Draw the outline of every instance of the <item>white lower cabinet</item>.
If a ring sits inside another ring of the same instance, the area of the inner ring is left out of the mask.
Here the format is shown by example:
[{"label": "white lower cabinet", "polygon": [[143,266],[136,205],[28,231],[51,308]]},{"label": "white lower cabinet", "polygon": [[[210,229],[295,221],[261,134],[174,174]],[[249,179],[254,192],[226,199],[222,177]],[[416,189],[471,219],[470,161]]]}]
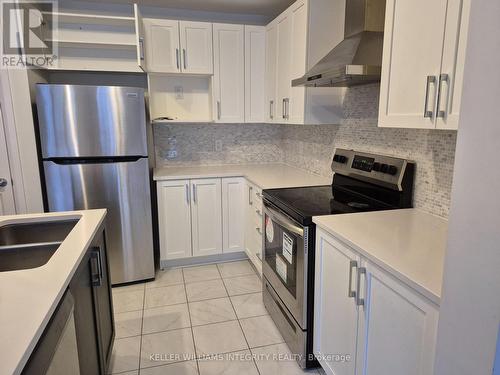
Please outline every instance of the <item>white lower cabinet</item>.
[{"label": "white lower cabinet", "polygon": [[257,186],[248,182],[246,183],[245,200],[245,251],[250,260],[254,265],[258,272],[262,274],[262,212],[263,208],[262,197],[262,190]]},{"label": "white lower cabinet", "polygon": [[245,227],[245,203],[244,199],[245,185],[245,179],[241,178],[226,178],[222,180],[222,207],[223,229],[223,252],[226,253],[244,251]]},{"label": "white lower cabinet", "polygon": [[177,180],[175,181],[162,181],[157,183],[158,211],[160,242],[160,247],[161,259],[166,260],[190,257],[192,254],[191,229],[190,180]]},{"label": "white lower cabinet", "polygon": [[222,207],[221,202],[222,198],[221,191],[221,179],[205,179],[191,180],[192,197],[191,204],[193,256],[202,256],[218,254],[222,252]]},{"label": "white lower cabinet", "polygon": [[438,307],[430,301],[392,276],[365,259],[349,247],[322,230],[318,228],[316,240],[315,308],[314,327],[314,351],[327,374],[342,375],[427,375],[433,373],[433,367],[438,316]]},{"label": "white lower cabinet", "polygon": [[245,248],[245,188],[246,182],[244,178],[208,178],[202,179],[158,181],[157,188],[161,260],[166,261],[176,259],[207,256],[228,253],[243,252]]}]

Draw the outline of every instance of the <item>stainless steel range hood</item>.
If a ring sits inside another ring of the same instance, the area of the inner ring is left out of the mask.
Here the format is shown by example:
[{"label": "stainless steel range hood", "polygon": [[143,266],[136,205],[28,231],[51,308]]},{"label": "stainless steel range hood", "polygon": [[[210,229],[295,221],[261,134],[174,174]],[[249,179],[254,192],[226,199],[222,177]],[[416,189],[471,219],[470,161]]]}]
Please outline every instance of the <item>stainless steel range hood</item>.
[{"label": "stainless steel range hood", "polygon": [[376,82],[380,81],[383,45],[383,36],[385,17],[385,6],[386,0],[346,0],[345,33],[344,40],[339,44],[302,77],[292,81],[292,86],[323,87],[345,87]]}]

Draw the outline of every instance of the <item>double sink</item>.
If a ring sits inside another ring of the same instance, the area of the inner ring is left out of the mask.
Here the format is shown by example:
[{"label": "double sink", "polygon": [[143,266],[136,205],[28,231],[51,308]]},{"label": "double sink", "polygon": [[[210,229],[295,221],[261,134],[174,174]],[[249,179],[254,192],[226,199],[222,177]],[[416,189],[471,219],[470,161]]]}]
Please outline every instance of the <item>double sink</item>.
[{"label": "double sink", "polygon": [[65,219],[55,221],[24,223],[8,224],[0,227],[0,272],[20,270],[36,268],[42,266],[48,262],[77,223],[79,219]]}]

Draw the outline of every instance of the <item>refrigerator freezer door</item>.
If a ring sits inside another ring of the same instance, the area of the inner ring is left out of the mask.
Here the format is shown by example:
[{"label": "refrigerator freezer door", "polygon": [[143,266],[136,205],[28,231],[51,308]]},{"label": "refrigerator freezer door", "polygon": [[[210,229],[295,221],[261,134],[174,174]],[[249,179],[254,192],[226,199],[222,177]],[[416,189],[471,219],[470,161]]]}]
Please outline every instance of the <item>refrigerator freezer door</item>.
[{"label": "refrigerator freezer door", "polygon": [[111,156],[147,156],[147,150],[144,90],[140,88],[124,87],[93,86],[61,85],[39,84],[37,88],[37,105],[42,155],[44,159],[56,157],[88,157]]},{"label": "refrigerator freezer door", "polygon": [[83,164],[57,164],[51,161],[44,161],[44,169],[46,181],[49,212],[59,211],[104,208],[108,209],[106,225],[106,239],[109,257],[112,284],[117,284],[147,279],[154,277],[154,269],[152,224],[148,162],[146,158],[142,158],[135,162],[97,163]]}]

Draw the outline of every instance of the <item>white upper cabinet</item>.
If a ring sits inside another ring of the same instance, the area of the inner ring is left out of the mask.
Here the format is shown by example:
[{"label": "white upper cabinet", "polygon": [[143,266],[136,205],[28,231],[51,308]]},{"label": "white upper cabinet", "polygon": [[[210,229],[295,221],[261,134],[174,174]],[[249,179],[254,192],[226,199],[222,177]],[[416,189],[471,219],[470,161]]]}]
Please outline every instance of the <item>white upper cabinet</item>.
[{"label": "white upper cabinet", "polygon": [[214,102],[214,110],[216,122],[227,123],[243,123],[245,120],[245,97],[244,48],[244,25],[218,24],[213,24],[214,48],[214,73],[213,80]]},{"label": "white upper cabinet", "polygon": [[193,256],[202,256],[222,253],[222,208],[221,179],[203,179],[191,180],[191,190],[192,202],[191,206],[192,222],[192,234]]},{"label": "white upper cabinet", "polygon": [[344,35],[345,0],[298,0],[267,26],[266,86],[266,105],[269,113],[267,118],[273,122],[299,124],[338,124],[343,115],[342,105],[344,89],[340,88],[314,88],[292,87],[292,80],[301,77],[342,40]]},{"label": "white upper cabinet", "polygon": [[184,73],[197,74],[213,74],[213,59],[212,36],[212,24],[204,22],[194,22],[180,21],[180,43],[182,51],[182,70]]},{"label": "white upper cabinet", "polygon": [[179,21],[155,19],[144,19],[144,23],[146,31],[145,50],[146,48],[146,66],[148,72],[165,73],[181,73],[179,35]]},{"label": "white upper cabinet", "polygon": [[244,251],[245,227],[245,207],[244,194],[246,190],[245,180],[242,178],[224,178],[222,181],[222,206],[223,228],[223,252],[226,253]]},{"label": "white upper cabinet", "polygon": [[146,36],[144,43],[146,52],[146,66],[148,72],[157,73],[173,73],[202,74],[209,75],[213,73],[212,28],[212,24],[204,22],[192,22],[171,20],[153,19],[143,19]]},{"label": "white upper cabinet", "polygon": [[266,98],[263,94],[266,89],[265,75],[266,63],[266,34],[265,27],[257,26],[245,26],[245,122],[250,123],[260,123],[266,121]]},{"label": "white upper cabinet", "polygon": [[277,76],[277,51],[278,33],[277,22],[274,21],[266,27],[266,57],[265,78],[266,86],[265,90],[266,94],[266,99],[265,101],[267,108],[265,119],[268,123],[276,122],[277,111],[276,94],[276,85],[277,81],[275,77]]},{"label": "white upper cabinet", "polygon": [[137,59],[139,67],[144,71],[146,71],[145,56],[145,32],[144,25],[141,12],[138,5],[134,3],[134,10],[135,30],[136,34],[137,54]]},{"label": "white upper cabinet", "polygon": [[422,128],[428,129],[441,128],[456,129],[458,125],[458,118],[468,17],[468,0],[387,0],[386,13],[379,118],[379,127]]}]

